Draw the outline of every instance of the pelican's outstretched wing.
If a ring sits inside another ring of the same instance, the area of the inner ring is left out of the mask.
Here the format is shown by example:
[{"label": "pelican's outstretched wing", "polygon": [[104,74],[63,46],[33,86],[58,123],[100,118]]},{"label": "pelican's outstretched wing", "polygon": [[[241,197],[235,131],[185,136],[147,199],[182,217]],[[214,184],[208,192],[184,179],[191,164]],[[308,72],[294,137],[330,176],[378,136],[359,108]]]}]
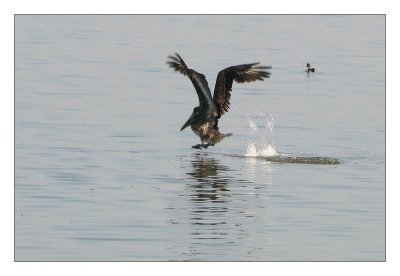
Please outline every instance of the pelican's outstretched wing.
[{"label": "pelican's outstretched wing", "polygon": [[189,77],[193,84],[197,93],[199,100],[201,110],[216,111],[215,105],[212,99],[211,93],[208,84],[204,75],[199,73],[192,69],[189,69],[179,54],[175,53],[175,56],[169,56],[169,61],[166,62],[170,67],[184,75]]},{"label": "pelican's outstretched wing", "polygon": [[262,80],[265,78],[269,78],[270,73],[264,70],[273,68],[269,66],[256,66],[260,63],[253,63],[251,64],[246,64],[229,67],[219,72],[217,78],[215,86],[213,100],[216,106],[218,111],[219,117],[229,110],[232,85],[234,80],[239,83],[256,81],[257,80]]}]

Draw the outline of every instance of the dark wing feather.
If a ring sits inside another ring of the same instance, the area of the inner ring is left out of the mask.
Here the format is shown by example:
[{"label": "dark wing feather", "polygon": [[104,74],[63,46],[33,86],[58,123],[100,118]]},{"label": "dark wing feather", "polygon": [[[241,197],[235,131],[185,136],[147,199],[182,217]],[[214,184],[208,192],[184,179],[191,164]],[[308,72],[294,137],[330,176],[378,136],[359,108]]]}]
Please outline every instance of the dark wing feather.
[{"label": "dark wing feather", "polygon": [[260,63],[253,63],[251,64],[246,64],[229,67],[219,72],[217,78],[215,87],[214,92],[213,100],[217,108],[219,115],[219,117],[229,110],[231,93],[233,81],[235,81],[239,83],[250,82],[258,80],[262,80],[265,78],[269,78],[270,73],[264,70],[272,68],[269,66],[256,66]]},{"label": "dark wing feather", "polygon": [[195,88],[198,95],[200,105],[200,109],[208,110],[212,112],[216,111],[215,105],[212,99],[211,93],[208,84],[204,75],[199,73],[192,69],[189,69],[179,54],[175,53],[175,56],[169,56],[169,61],[166,62],[170,67],[184,75],[189,77],[193,84]]},{"label": "dark wing feather", "polygon": [[179,54],[175,53],[176,56],[169,56],[167,57],[171,60],[167,61],[167,63],[168,65],[176,71],[177,71],[186,76],[189,76],[190,79],[190,70],[182,59]]}]

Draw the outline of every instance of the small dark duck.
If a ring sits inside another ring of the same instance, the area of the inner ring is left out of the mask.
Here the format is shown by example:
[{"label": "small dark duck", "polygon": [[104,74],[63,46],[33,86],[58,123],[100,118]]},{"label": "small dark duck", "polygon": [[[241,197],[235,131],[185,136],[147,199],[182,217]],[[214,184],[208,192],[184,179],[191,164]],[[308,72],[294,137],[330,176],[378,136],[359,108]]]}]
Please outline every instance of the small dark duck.
[{"label": "small dark duck", "polygon": [[192,69],[189,69],[179,54],[175,53],[175,56],[169,56],[167,63],[170,67],[179,72],[190,79],[197,93],[199,101],[199,106],[195,107],[191,115],[181,128],[181,131],[190,125],[194,133],[200,137],[202,143],[191,147],[196,149],[207,148],[213,146],[233,133],[223,134],[219,132],[218,121],[223,114],[229,110],[231,93],[233,81],[239,83],[250,82],[260,80],[264,80],[264,78],[269,78],[270,74],[266,69],[273,68],[269,66],[258,66],[259,63],[243,64],[229,67],[219,72],[216,81],[213,98],[204,75]]},{"label": "small dark duck", "polygon": [[309,64],[308,62],[306,65],[307,68],[305,72],[310,73],[311,72],[315,72],[315,68],[311,68],[310,62]]}]

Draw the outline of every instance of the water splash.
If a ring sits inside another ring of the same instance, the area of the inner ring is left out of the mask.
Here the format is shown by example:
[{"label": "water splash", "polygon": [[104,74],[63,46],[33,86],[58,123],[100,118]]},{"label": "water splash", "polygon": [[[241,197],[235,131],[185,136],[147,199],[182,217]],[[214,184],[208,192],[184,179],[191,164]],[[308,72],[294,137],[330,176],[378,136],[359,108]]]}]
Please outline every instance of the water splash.
[{"label": "water splash", "polygon": [[[261,156],[265,157],[278,155],[278,154],[273,145],[273,131],[274,121],[273,117],[271,113],[260,112],[254,111],[252,115],[244,114],[249,123],[250,133],[247,145],[245,156],[248,157],[254,157]],[[261,131],[258,127],[256,121],[262,125]]]},{"label": "water splash", "polygon": [[[256,110],[246,113],[239,110],[240,119],[246,119],[248,122],[249,131],[247,137],[247,143],[245,147],[245,152],[241,151],[240,153],[234,153],[223,150],[222,155],[226,155],[231,157],[248,158],[248,162],[255,162],[260,159],[268,162],[279,163],[311,164],[318,165],[338,165],[344,162],[340,159],[332,157],[316,156],[304,156],[303,151],[298,155],[296,155],[279,152],[275,149],[273,139],[274,135],[273,131],[274,127],[274,119],[271,113],[259,112]],[[243,143],[237,148],[238,144],[234,144],[236,149],[243,149]],[[224,145],[228,141],[235,142],[235,139],[225,141]]]},{"label": "water splash", "polygon": [[268,145],[259,149],[257,149],[257,147],[255,143],[249,143],[247,146],[245,157],[254,157],[261,156],[265,157],[276,156],[278,155],[277,151],[270,145]]}]

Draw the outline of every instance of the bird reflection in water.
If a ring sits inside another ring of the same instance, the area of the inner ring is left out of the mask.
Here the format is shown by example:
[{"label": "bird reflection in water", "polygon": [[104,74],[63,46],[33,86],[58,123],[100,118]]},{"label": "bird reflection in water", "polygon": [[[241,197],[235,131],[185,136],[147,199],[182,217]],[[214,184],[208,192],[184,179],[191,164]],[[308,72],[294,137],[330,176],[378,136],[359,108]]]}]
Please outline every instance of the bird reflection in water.
[{"label": "bird reflection in water", "polygon": [[190,188],[192,192],[192,200],[196,202],[208,201],[212,201],[223,202],[225,197],[229,196],[229,188],[228,190],[229,183],[233,178],[225,174],[229,169],[227,166],[221,165],[217,159],[207,156],[206,154],[196,153],[191,163],[193,170],[187,174],[191,176],[197,183],[190,184]]},{"label": "bird reflection in water", "polygon": [[233,179],[228,175],[229,169],[227,166],[221,165],[219,160],[211,157],[203,153],[195,153],[191,162],[192,171],[187,173],[195,181],[188,185],[190,192],[190,201],[192,206],[190,209],[190,223],[192,227],[190,234],[195,242],[193,250],[199,253],[196,243],[201,241],[210,240],[224,242],[230,242],[226,240],[229,230],[229,226],[227,222],[228,202],[230,195],[229,184]]},{"label": "bird reflection in water", "polygon": [[[174,226],[177,230],[172,238],[177,240],[177,245],[170,249],[174,254],[178,253],[182,255],[185,260],[224,260],[230,254],[229,250],[221,250],[221,248],[240,248],[244,240],[249,240],[248,225],[253,225],[255,220],[253,211],[247,212],[245,208],[252,204],[242,196],[249,193],[239,193],[242,189],[246,190],[254,186],[254,182],[238,178],[238,171],[226,165],[230,161],[229,157],[214,155],[204,152],[191,154],[189,166],[185,166],[188,182],[185,186],[184,198],[185,202],[178,208],[174,209],[174,220],[178,222]],[[179,212],[186,212],[182,216]]]}]

